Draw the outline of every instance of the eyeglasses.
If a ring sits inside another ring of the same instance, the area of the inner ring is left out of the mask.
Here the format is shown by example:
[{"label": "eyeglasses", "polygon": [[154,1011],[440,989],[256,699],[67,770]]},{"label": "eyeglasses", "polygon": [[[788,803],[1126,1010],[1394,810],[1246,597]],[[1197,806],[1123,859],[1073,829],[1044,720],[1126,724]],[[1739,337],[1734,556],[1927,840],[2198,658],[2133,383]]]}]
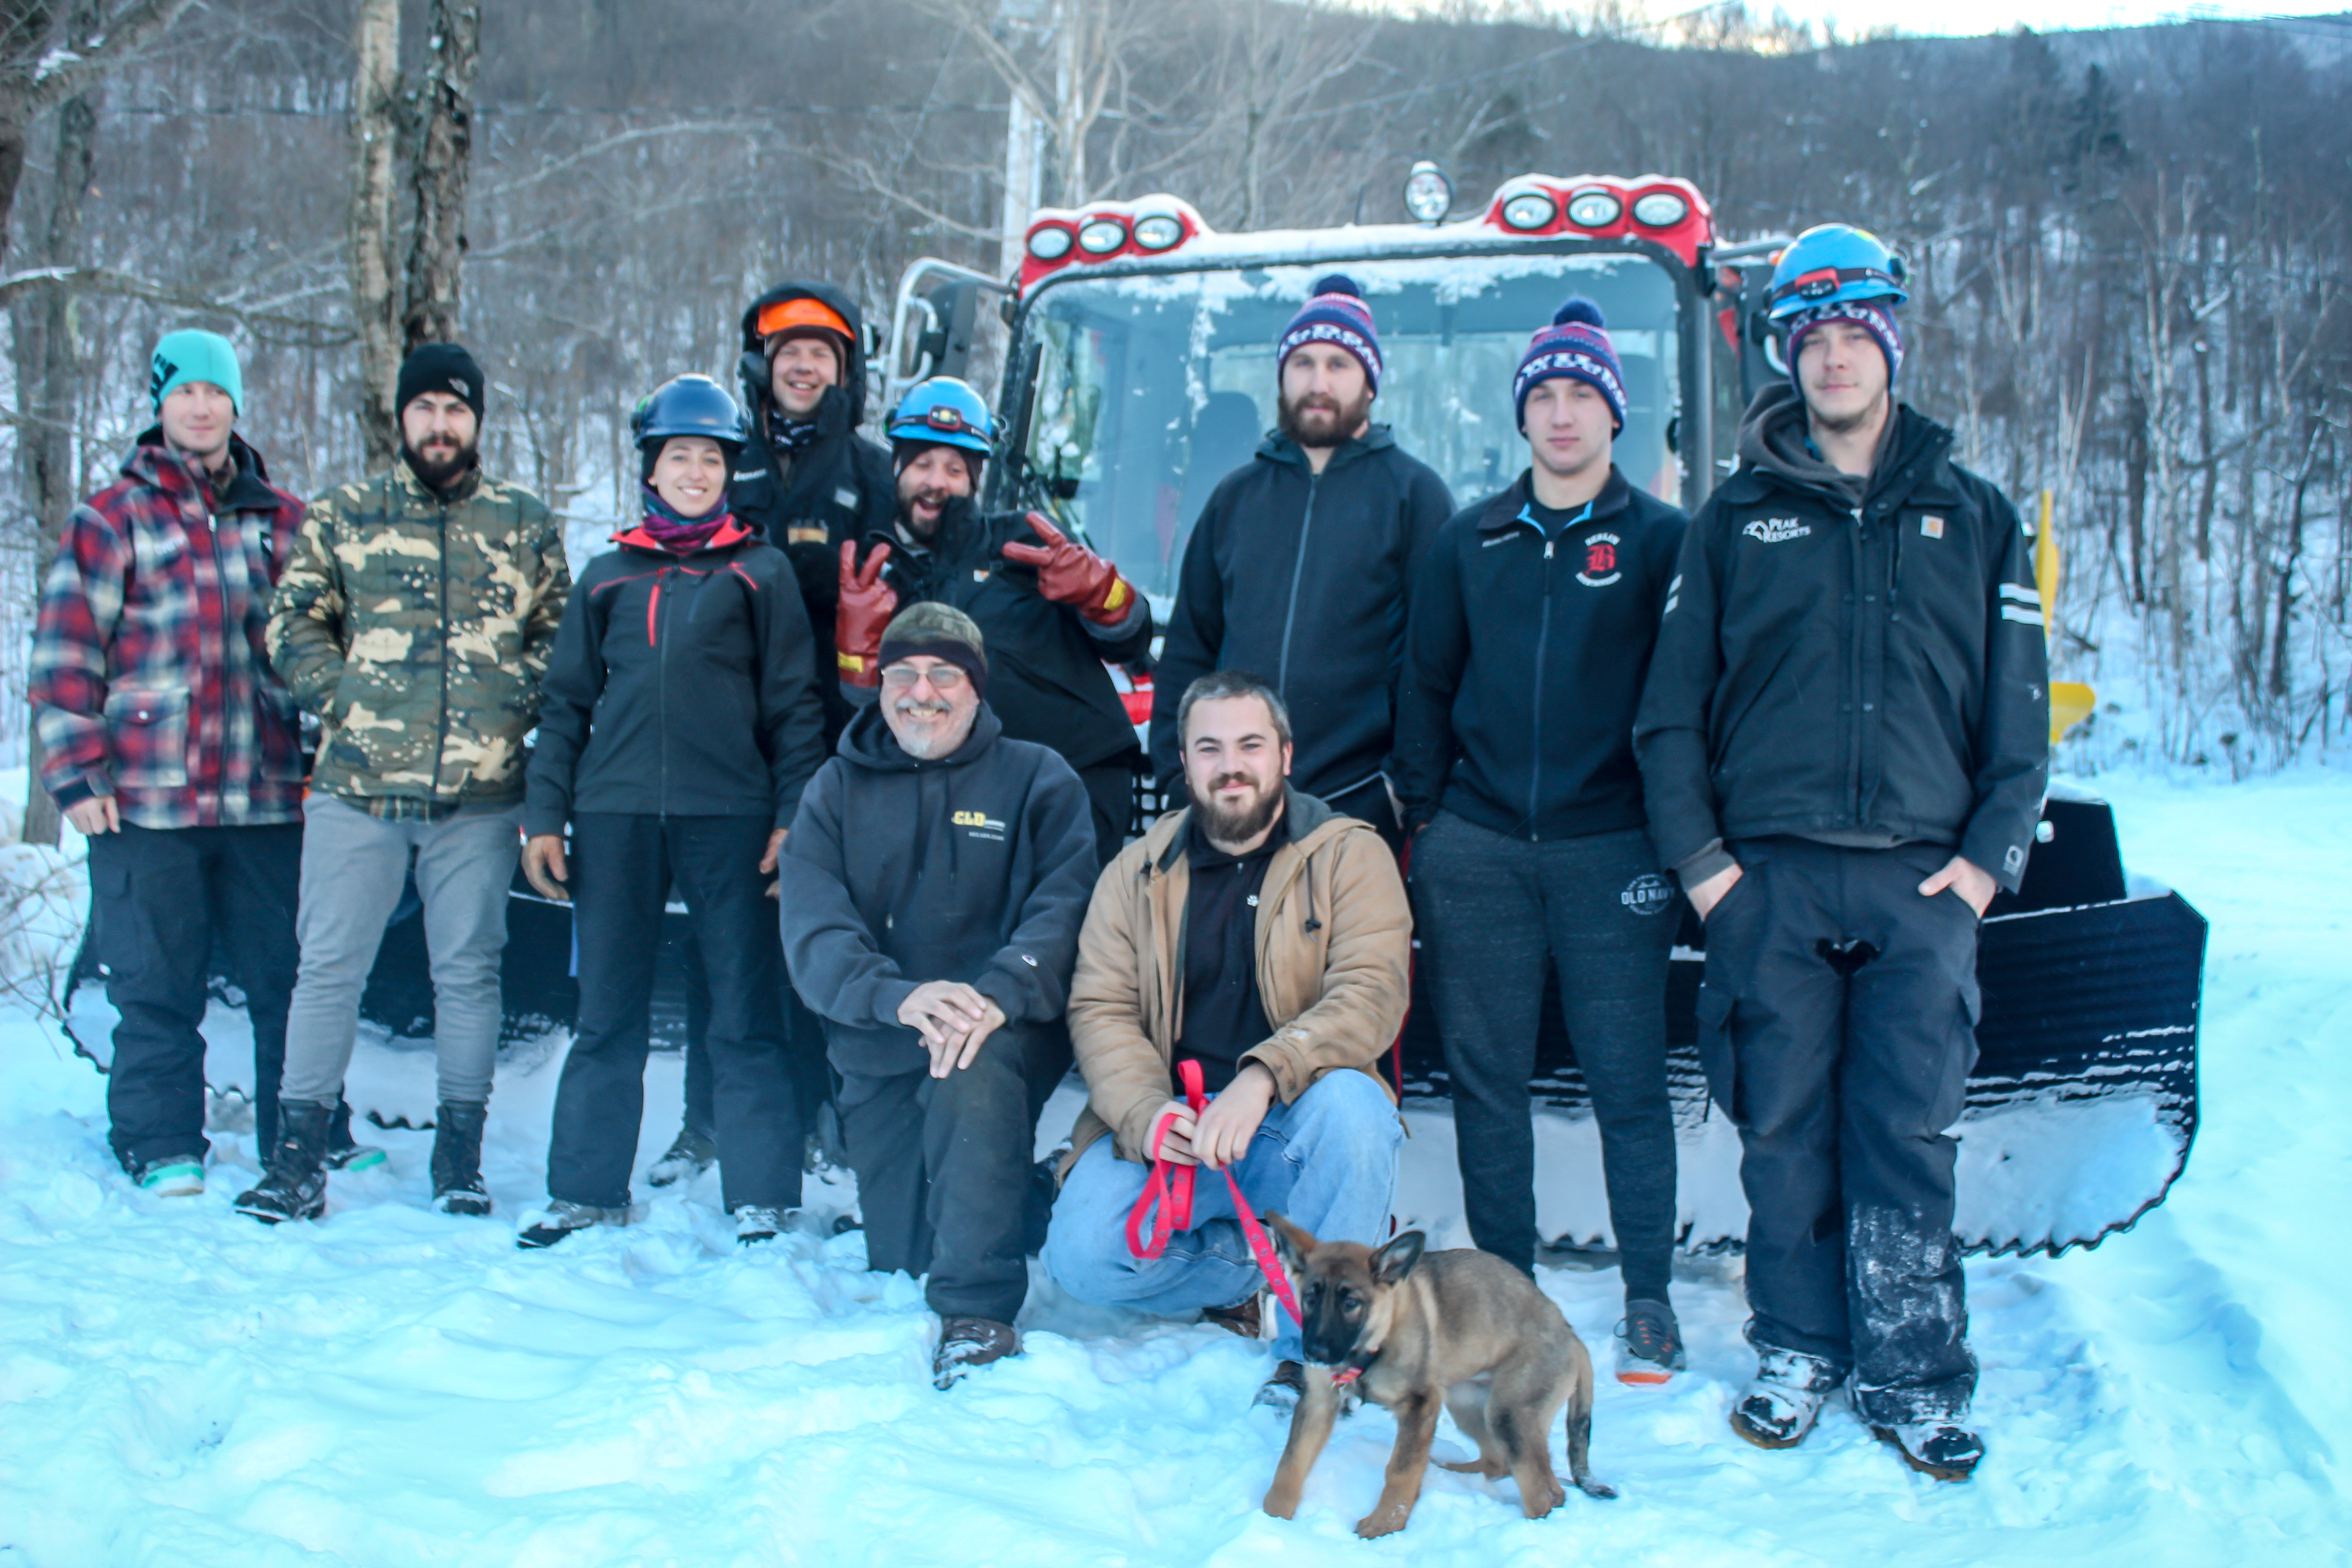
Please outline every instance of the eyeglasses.
[{"label": "eyeglasses", "polygon": [[883,684],[895,689],[909,689],[927,678],[933,689],[943,693],[954,691],[962,686],[967,679],[966,671],[956,666],[947,664],[923,670],[906,664],[893,664],[882,671]]}]

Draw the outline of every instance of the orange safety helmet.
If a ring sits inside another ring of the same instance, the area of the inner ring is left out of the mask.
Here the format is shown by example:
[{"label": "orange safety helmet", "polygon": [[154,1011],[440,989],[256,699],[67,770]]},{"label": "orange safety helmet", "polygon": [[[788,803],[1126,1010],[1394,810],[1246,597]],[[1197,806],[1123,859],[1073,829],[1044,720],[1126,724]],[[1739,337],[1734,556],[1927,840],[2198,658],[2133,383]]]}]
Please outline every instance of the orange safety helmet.
[{"label": "orange safety helmet", "polygon": [[847,321],[837,312],[815,298],[801,296],[772,302],[760,309],[754,328],[764,348],[772,350],[779,337],[803,335],[812,331],[830,333],[838,339],[845,367],[855,339]]}]

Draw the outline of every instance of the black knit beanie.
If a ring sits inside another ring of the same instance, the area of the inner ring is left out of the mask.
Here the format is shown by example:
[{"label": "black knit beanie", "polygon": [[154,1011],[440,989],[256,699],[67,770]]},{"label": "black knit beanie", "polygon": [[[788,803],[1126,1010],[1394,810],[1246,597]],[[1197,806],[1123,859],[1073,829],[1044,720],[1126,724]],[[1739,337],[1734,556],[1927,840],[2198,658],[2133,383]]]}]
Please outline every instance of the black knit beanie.
[{"label": "black knit beanie", "polygon": [[457,396],[468,405],[479,422],[485,412],[485,377],[477,361],[465,347],[453,342],[422,344],[406,355],[398,374],[395,395],[395,416],[417,397],[427,393],[446,393]]}]

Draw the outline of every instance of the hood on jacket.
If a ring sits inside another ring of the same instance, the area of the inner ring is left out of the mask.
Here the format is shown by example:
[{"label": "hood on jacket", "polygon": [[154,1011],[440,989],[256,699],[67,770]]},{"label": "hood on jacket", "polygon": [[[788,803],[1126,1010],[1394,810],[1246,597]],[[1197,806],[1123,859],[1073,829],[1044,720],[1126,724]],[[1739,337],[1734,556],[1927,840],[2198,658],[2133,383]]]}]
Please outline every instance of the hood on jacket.
[{"label": "hood on jacket", "polygon": [[[1290,842],[1305,856],[1318,848],[1326,829],[1339,830],[1352,821],[1372,832],[1370,826],[1341,816],[1321,799],[1285,784],[1284,819],[1288,826]],[[1169,870],[1190,850],[1194,807],[1189,804],[1160,817],[1146,834],[1147,863],[1161,873]]]},{"label": "hood on jacket", "polygon": [[767,365],[757,327],[758,317],[765,307],[796,299],[814,299],[841,317],[851,328],[852,339],[840,386],[827,390],[817,409],[818,419],[823,424],[829,410],[837,408],[845,416],[840,422],[843,430],[855,430],[864,420],[867,370],[864,343],[864,319],[860,308],[845,292],[826,284],[789,279],[770,289],[752,301],[742,315],[740,326],[742,354],[738,369],[748,401],[762,426],[772,405]]},{"label": "hood on jacket", "polygon": [[1002,734],[1002,723],[984,700],[981,702],[972,729],[961,745],[946,757],[927,762],[911,756],[902,749],[888,726],[880,700],[860,710],[845,729],[835,750],[840,756],[853,765],[876,772],[904,773],[961,765],[981,756]]},{"label": "hood on jacket", "polygon": [[1871,476],[1850,476],[1825,460],[1814,450],[1801,393],[1790,384],[1776,382],[1760,388],[1743,416],[1736,442],[1739,466],[1759,469],[1800,486],[1842,497],[1846,507],[1859,506],[1868,493],[1873,478],[1891,468],[1890,458],[1908,455],[1908,446],[1920,436],[1907,426],[1933,425],[1903,404],[1894,404],[1883,429]]},{"label": "hood on jacket", "polygon": [[[232,431],[228,447],[236,472],[225,494],[214,497],[217,510],[269,510],[284,503],[282,496],[268,483],[266,467],[258,451]],[[194,468],[168,445],[157,423],[136,437],[132,451],[125,457],[119,469],[124,476],[151,485],[160,481],[157,456],[166,457],[194,475]]]}]

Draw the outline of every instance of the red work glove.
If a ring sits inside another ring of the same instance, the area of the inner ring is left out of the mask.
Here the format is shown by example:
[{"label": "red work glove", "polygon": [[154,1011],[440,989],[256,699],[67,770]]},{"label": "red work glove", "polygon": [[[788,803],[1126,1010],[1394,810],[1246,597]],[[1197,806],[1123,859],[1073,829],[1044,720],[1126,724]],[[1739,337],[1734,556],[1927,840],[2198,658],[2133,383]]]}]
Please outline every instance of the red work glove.
[{"label": "red work glove", "polygon": [[1113,565],[1083,546],[1071,542],[1045,515],[1033,510],[1025,515],[1028,526],[1045,543],[1041,547],[1010,542],[1002,549],[1004,559],[1034,566],[1038,570],[1040,593],[1050,601],[1075,606],[1086,619],[1105,626],[1117,625],[1131,612],[1135,594]]},{"label": "red work glove", "polygon": [[879,652],[884,632],[899,607],[896,591],[882,580],[883,568],[892,552],[887,542],[876,545],[861,572],[856,564],[856,541],[844,541],[840,552],[839,592],[835,631],[839,679],[847,686],[870,689],[880,686]]}]

